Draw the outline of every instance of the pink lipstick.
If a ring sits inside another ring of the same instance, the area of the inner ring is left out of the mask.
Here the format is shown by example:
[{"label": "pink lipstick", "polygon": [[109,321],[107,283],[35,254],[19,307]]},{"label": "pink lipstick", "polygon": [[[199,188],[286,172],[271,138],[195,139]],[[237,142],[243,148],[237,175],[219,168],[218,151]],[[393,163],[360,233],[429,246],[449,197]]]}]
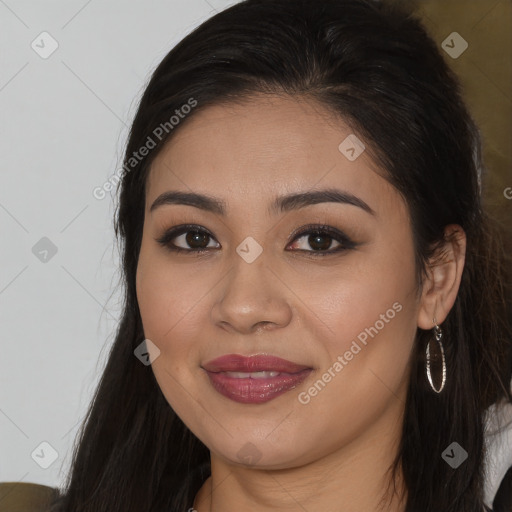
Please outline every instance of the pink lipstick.
[{"label": "pink lipstick", "polygon": [[227,354],[206,363],[202,367],[206,371],[212,385],[217,392],[230,399],[238,402],[254,404],[267,402],[296,387],[305,380],[313,368],[285,360],[274,356],[258,355],[247,357],[236,354]]}]

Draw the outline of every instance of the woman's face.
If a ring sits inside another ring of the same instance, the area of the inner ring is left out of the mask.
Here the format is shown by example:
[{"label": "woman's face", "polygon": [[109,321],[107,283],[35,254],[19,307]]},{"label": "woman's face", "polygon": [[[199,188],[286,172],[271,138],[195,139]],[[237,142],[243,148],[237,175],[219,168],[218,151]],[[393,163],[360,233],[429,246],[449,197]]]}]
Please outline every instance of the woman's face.
[{"label": "woman's face", "polygon": [[[165,398],[188,427],[214,454],[227,462],[275,469],[302,465],[347,447],[387,436],[397,440],[409,373],[408,362],[418,323],[419,302],[417,298],[412,234],[407,207],[398,192],[376,172],[367,152],[352,139],[350,130],[313,101],[257,96],[242,104],[209,107],[194,114],[153,162],[148,180],[142,244],[137,273],[137,293],[145,336],[161,351],[151,366]],[[173,199],[150,208],[161,195],[171,191],[205,196],[216,201],[209,206]],[[300,366],[280,366],[273,360],[259,358],[259,365],[229,357],[215,365],[206,364],[220,356],[237,354],[243,356],[266,355],[280,358]],[[158,242],[169,229],[187,224],[194,226]],[[327,189],[339,192],[313,198],[308,195]],[[320,233],[308,224],[328,227]],[[171,251],[173,244],[183,252]]]}]

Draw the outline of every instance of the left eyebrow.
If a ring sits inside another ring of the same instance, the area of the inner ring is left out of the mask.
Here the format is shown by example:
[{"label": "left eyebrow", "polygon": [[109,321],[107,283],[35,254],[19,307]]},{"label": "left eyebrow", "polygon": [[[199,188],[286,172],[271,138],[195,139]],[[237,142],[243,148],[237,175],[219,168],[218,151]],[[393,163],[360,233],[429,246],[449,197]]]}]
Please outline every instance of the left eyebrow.
[{"label": "left eyebrow", "polygon": [[290,194],[285,196],[278,197],[271,205],[271,213],[287,212],[307,206],[322,203],[336,203],[353,205],[362,209],[371,215],[375,215],[375,211],[364,201],[358,197],[346,191],[330,188],[321,190]]}]

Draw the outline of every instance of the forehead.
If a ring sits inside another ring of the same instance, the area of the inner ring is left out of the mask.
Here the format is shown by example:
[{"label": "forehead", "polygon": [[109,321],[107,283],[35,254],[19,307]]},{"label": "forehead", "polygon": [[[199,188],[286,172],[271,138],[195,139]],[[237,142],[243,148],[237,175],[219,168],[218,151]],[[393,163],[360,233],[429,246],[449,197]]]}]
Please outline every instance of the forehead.
[{"label": "forehead", "polygon": [[[351,192],[362,191],[367,195],[382,194],[387,183],[365,149],[354,159],[347,158],[346,148],[353,144],[355,133],[339,116],[335,116],[324,106],[311,99],[264,95],[255,95],[240,103],[220,104],[207,107],[194,113],[175,134],[153,162],[148,181],[147,191],[149,202],[166,189],[197,191],[226,198],[230,202],[240,201],[242,207],[245,201],[256,199],[268,201],[269,196],[276,196],[276,189],[283,193],[330,187],[341,187]],[[358,154],[362,148],[354,147]]]}]

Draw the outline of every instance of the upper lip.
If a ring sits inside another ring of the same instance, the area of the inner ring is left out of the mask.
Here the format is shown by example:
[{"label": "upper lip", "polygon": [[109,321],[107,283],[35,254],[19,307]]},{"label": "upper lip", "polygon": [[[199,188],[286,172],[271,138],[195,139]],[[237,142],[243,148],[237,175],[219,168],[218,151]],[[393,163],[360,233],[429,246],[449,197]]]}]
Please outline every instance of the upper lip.
[{"label": "upper lip", "polygon": [[237,354],[226,354],[210,361],[201,366],[206,370],[212,372],[245,372],[249,373],[263,371],[275,371],[285,373],[294,373],[313,368],[293,362],[275,356],[267,355],[261,355],[245,356]]}]

